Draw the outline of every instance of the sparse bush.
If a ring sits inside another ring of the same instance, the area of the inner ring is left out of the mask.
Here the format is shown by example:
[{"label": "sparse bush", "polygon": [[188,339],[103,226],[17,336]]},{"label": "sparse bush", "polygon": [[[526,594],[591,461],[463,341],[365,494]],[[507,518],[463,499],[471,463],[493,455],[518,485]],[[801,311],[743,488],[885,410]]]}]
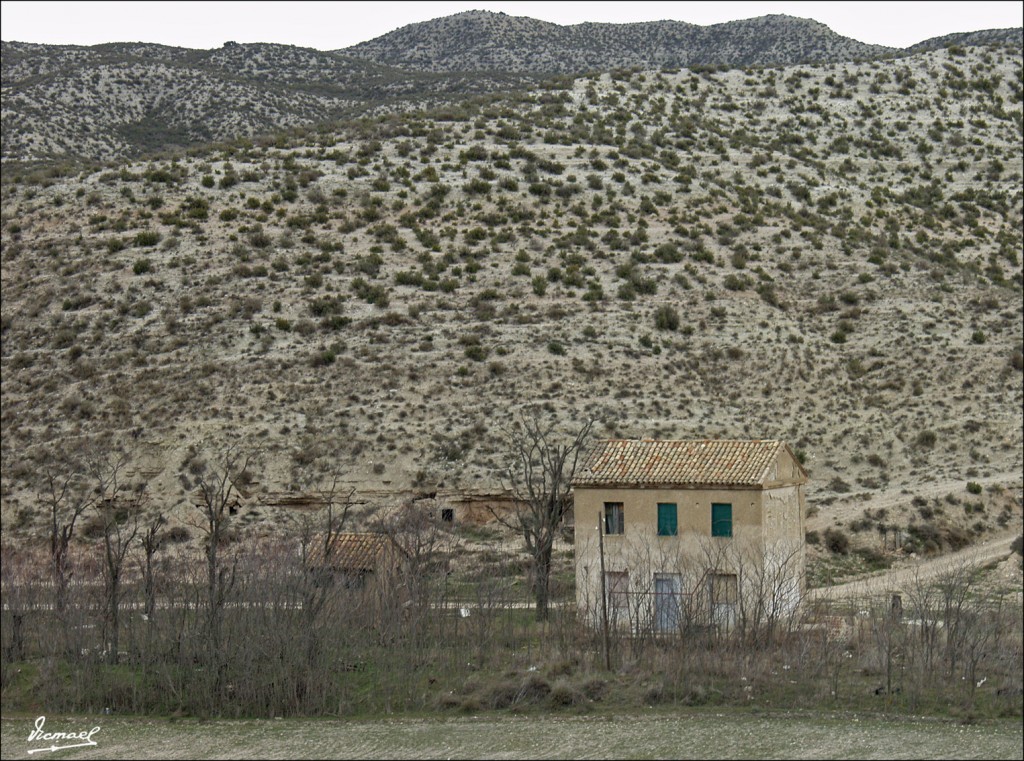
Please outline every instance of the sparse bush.
[{"label": "sparse bush", "polygon": [[190,541],[192,537],[190,531],[185,526],[174,526],[163,532],[161,542],[168,544],[181,544]]},{"label": "sparse bush", "polygon": [[548,698],[552,690],[551,686],[547,680],[539,674],[535,673],[530,673],[522,682],[515,697],[515,703],[520,704],[531,705],[536,704]]},{"label": "sparse bush", "polygon": [[492,709],[505,709],[511,707],[516,700],[519,690],[516,684],[509,682],[502,682],[492,687],[489,691],[486,697],[486,705]]},{"label": "sparse bush", "polygon": [[551,687],[550,696],[550,703],[555,707],[570,706],[583,702],[584,698],[582,693],[565,680],[559,680]]}]

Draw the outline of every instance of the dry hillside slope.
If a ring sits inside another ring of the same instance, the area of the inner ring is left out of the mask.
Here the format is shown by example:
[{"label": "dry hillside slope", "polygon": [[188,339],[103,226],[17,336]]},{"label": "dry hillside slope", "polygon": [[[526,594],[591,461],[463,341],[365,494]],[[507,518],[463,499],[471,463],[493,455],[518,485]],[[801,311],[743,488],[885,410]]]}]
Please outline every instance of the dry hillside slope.
[{"label": "dry hillside slope", "polygon": [[[536,404],[570,431],[592,417],[599,436],[778,438],[789,442],[810,471],[809,502],[821,512],[884,491],[901,493],[907,505],[935,480],[963,483],[1022,472],[1022,56],[1006,47],[937,50],[897,60],[776,68],[606,74],[444,111],[390,116],[256,144],[242,140],[187,157],[130,163],[41,181],[6,177],[2,202],[2,503],[5,531],[38,528],[41,476],[56,451],[105,435],[136,449],[137,467],[162,510],[186,509],[192,500],[189,464],[198,453],[215,456],[230,445],[261,454],[240,520],[267,527],[279,521],[278,505],[336,467],[366,503],[405,493],[495,492],[506,461],[501,428],[516,411]],[[972,537],[1002,531],[1019,519],[1019,500],[1004,511],[983,504]]]}]

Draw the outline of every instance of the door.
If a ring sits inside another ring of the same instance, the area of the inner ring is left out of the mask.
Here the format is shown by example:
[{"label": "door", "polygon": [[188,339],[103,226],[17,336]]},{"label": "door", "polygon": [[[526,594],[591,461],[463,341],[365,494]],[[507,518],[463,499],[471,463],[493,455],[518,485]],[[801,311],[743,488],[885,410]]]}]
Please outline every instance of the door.
[{"label": "door", "polygon": [[656,631],[661,632],[667,632],[678,631],[680,622],[680,599],[681,582],[679,574],[655,574],[654,616]]}]

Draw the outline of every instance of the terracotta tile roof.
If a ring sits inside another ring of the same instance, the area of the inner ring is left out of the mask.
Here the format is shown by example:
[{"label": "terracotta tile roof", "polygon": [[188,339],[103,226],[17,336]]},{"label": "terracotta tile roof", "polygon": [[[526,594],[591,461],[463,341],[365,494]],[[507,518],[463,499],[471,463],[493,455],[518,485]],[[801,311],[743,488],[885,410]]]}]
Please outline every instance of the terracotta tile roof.
[{"label": "terracotta tile roof", "polygon": [[573,482],[575,486],[643,486],[666,485],[756,486],[765,482],[770,467],[785,444],[776,440],[607,440],[599,443],[589,455]]},{"label": "terracotta tile roof", "polygon": [[[334,568],[349,571],[376,571],[381,560],[390,546],[397,547],[388,535],[371,533],[342,533],[336,536],[327,564]],[[312,549],[314,562],[318,561],[323,549],[323,535],[314,538]]]}]

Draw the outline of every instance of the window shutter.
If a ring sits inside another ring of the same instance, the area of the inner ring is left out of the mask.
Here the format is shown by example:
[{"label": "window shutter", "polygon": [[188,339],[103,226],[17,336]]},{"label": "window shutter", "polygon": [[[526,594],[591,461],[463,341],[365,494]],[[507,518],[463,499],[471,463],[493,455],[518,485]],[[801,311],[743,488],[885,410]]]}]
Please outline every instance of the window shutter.
[{"label": "window shutter", "polygon": [[732,537],[732,504],[712,503],[712,536],[717,537]]},{"label": "window shutter", "polygon": [[678,534],[677,511],[677,506],[673,503],[658,503],[657,534],[660,536],[674,536]]}]

